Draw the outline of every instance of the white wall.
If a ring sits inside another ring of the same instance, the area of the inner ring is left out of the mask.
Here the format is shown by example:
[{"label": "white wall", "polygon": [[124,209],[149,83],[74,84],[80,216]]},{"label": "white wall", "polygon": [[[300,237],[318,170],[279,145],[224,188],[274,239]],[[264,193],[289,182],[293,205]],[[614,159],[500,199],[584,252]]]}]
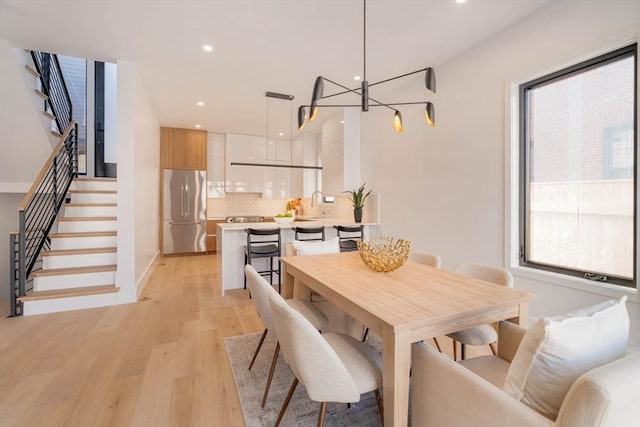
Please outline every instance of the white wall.
[{"label": "white wall", "polygon": [[[425,91],[421,78],[416,78],[408,85],[399,89],[397,98],[408,97],[435,100],[437,128],[433,129],[425,126],[422,108],[402,108],[405,130],[400,136],[391,129],[391,115],[381,109],[362,114],[363,126],[361,159],[363,178],[381,197],[382,234],[412,239],[414,248],[436,252],[443,257],[444,268],[450,269],[460,262],[473,261],[499,265],[505,265],[507,177],[505,158],[510,142],[506,124],[508,110],[506,92],[509,83],[521,81],[571,60],[616,44],[640,34],[640,1],[597,2],[593,1],[556,2],[448,63],[436,68],[438,76],[438,95],[432,96]],[[515,286],[539,295],[529,308],[532,318],[564,312],[622,294],[587,285],[581,290],[561,286],[555,277],[544,280],[526,278],[518,274]],[[640,310],[637,302],[629,302],[632,327],[630,347],[640,348]],[[637,293],[629,298],[637,300]]]},{"label": "white wall", "polygon": [[9,232],[18,230],[18,214],[17,209],[25,194],[0,194],[0,272],[0,300],[5,301],[9,301],[10,291],[9,274]]},{"label": "white wall", "polygon": [[30,80],[25,77],[24,63],[20,63],[12,51],[13,47],[8,41],[0,39],[0,150],[2,154],[0,158],[0,192],[19,192],[26,193],[37,174],[50,154],[52,148],[50,138],[45,131],[42,112],[37,110],[32,97],[37,96],[32,92],[35,87],[35,78],[31,87],[27,87],[26,82]]},{"label": "white wall", "polygon": [[159,207],[159,156],[160,127],[155,114],[150,105],[146,91],[133,63],[128,61],[117,61],[117,68],[117,108],[118,212],[118,270],[116,283],[121,289],[118,296],[120,303],[135,302],[145,284],[158,253]]}]

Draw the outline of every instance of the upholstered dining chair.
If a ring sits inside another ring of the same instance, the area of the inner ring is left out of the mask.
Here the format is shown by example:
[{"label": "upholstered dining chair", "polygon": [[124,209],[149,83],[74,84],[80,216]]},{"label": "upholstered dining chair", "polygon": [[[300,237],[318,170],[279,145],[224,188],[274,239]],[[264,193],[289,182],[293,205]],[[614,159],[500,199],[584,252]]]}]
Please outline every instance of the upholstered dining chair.
[{"label": "upholstered dining chair", "polygon": [[[464,360],[466,355],[465,350],[465,345],[489,345],[493,355],[496,355],[495,343],[497,339],[497,333],[495,328],[491,324],[476,326],[452,333],[446,335],[453,340],[453,359],[457,359],[457,342],[461,342],[461,359]],[[513,287],[513,276],[509,271],[503,268],[476,263],[464,263],[457,266],[453,272],[475,278],[507,287]]]},{"label": "upholstered dining chair", "polygon": [[[253,296],[253,301],[258,315],[263,323],[265,328],[253,356],[248,369],[251,370],[268,332],[276,333],[276,329],[274,323],[269,300],[269,295],[274,294],[278,295],[271,285],[250,265],[246,265],[245,270],[248,286]],[[305,301],[296,299],[286,300],[287,305],[299,313],[312,324],[315,329],[320,330],[327,324],[328,318],[309,301]],[[275,350],[262,401],[262,407],[264,408],[276,365],[280,349],[280,343],[278,340]]]},{"label": "upholstered dining chair", "polygon": [[[430,266],[436,268],[441,268],[442,264],[442,260],[440,256],[435,254],[425,252],[417,251],[411,251],[409,255],[409,260],[415,262]],[[433,337],[434,342],[438,350],[438,351],[442,352],[441,348],[438,341],[436,337]]]},{"label": "upholstered dining chair", "polygon": [[278,293],[272,292],[270,296],[270,303],[277,332],[280,339],[282,351],[295,377],[277,418],[275,426],[279,426],[298,383],[302,382],[310,399],[321,403],[317,425],[323,427],[327,402],[351,403],[359,401],[361,394],[374,391],[381,417],[383,419],[383,411],[381,397],[378,390],[382,385],[382,359],[372,348],[348,335],[329,333],[322,334],[303,316],[287,304]]},{"label": "upholstered dining chair", "polygon": [[[347,334],[359,339],[363,336],[364,325],[340,309],[321,295],[315,292],[310,291],[308,298],[329,318],[328,325],[321,331],[342,333]],[[340,249],[336,238],[321,242],[302,242],[286,243],[284,250],[285,256],[292,256],[318,254],[339,253]],[[299,249],[296,248],[296,244]]]},{"label": "upholstered dining chair", "polygon": [[419,263],[437,268],[441,268],[442,264],[442,260],[440,256],[430,253],[418,251],[411,251],[409,255],[409,260]]}]

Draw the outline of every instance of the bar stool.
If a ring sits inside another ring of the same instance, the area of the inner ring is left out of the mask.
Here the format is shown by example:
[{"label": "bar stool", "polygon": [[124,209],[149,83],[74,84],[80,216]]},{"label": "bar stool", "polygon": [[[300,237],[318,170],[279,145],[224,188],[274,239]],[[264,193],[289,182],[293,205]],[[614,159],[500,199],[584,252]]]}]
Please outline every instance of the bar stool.
[{"label": "bar stool", "polygon": [[339,239],[340,251],[345,252],[357,251],[357,245],[356,240],[363,240],[363,233],[364,225],[358,226],[333,226],[337,230],[337,234]]},{"label": "bar stool", "polygon": [[[245,230],[247,234],[247,243],[245,247],[245,265],[250,264],[253,259],[264,258],[269,258],[269,266],[267,270],[257,271],[262,276],[269,276],[269,283],[273,284],[273,274],[278,274],[278,291],[280,294],[281,288],[281,271],[279,258],[281,254],[281,232],[280,228],[270,229],[261,229],[247,228]],[[244,276],[244,289],[248,288],[246,274]],[[277,269],[274,265],[274,257],[277,262]]]},{"label": "bar stool", "polygon": [[294,237],[295,240],[306,241],[325,241],[325,230],[323,226],[319,227],[294,227],[293,229],[295,234]]}]

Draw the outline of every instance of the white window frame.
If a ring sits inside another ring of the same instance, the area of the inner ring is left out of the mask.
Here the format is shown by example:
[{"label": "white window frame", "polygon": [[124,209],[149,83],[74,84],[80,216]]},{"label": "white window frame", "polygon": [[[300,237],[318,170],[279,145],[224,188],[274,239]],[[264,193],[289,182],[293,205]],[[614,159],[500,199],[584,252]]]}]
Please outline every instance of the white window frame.
[{"label": "white window frame", "polygon": [[[517,81],[505,82],[505,127],[504,131],[505,155],[505,264],[514,276],[554,285],[616,298],[626,295],[630,301],[640,302],[640,279],[635,289],[605,282],[592,281],[579,277],[523,266],[519,263],[520,239],[520,85],[525,83],[637,42],[640,37],[635,37],[605,48],[571,60],[535,74],[523,77]],[[636,233],[636,240],[639,248],[636,252],[636,277],[640,278],[640,223],[635,227]],[[638,178],[636,201],[640,204],[640,178]],[[636,95],[637,111],[640,112],[640,90]],[[636,165],[640,169],[640,148],[636,154]],[[640,70],[640,55],[636,55],[637,70]],[[640,213],[640,205],[635,209]]]}]

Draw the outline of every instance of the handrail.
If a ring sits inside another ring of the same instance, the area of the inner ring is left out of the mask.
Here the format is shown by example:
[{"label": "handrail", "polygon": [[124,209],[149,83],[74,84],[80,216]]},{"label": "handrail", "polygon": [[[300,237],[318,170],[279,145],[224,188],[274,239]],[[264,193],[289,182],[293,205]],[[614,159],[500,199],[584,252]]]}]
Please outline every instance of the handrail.
[{"label": "handrail", "polygon": [[75,120],[72,120],[68,127],[60,138],[58,144],[54,148],[52,152],[40,171],[18,208],[19,212],[25,210],[26,206],[30,200],[33,196],[41,181],[45,174],[52,165],[54,160],[58,154],[69,135],[74,128],[76,124]]},{"label": "handrail", "polygon": [[49,247],[49,234],[72,181],[77,175],[77,150],[78,124],[72,119],[60,140],[40,171],[36,179],[18,208],[19,229],[17,234],[10,233],[10,256],[11,316],[16,316],[22,314],[22,304],[18,299],[26,295],[31,273],[36,266],[41,250]]},{"label": "handrail", "polygon": [[48,98],[44,101],[45,105],[45,111],[47,111],[47,106],[51,109],[59,132],[66,128],[73,118],[72,103],[57,55],[45,52],[31,51],[31,55],[42,86],[43,92]]}]

